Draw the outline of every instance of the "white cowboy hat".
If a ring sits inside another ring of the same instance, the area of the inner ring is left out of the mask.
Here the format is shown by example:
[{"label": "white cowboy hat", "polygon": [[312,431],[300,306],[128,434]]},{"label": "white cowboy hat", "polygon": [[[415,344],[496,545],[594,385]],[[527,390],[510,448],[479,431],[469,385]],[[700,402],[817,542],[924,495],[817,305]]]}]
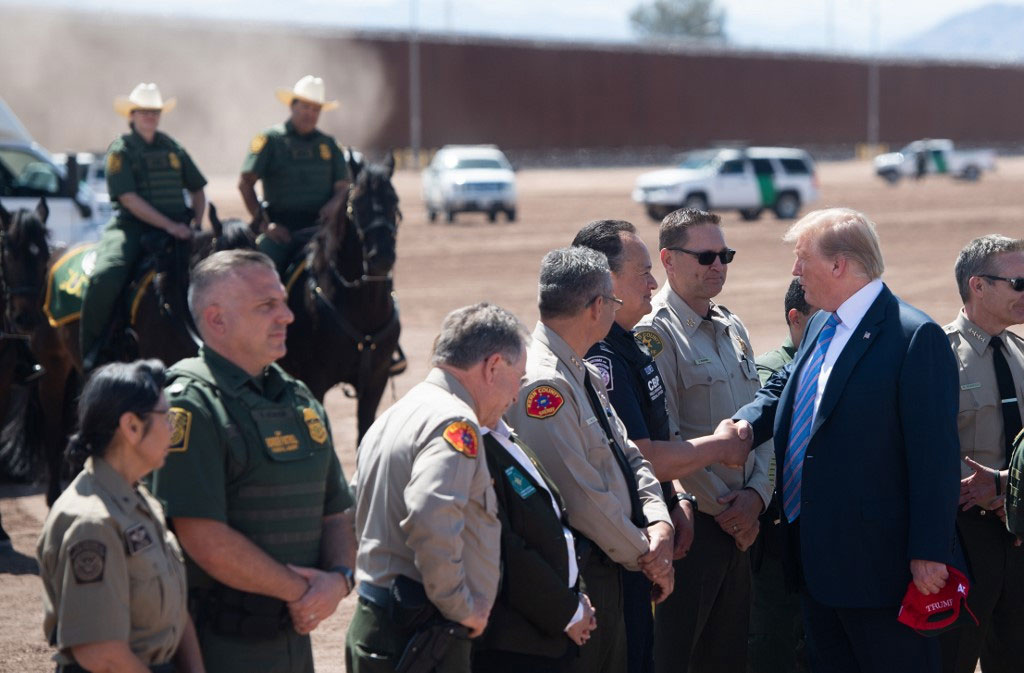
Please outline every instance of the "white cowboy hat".
[{"label": "white cowboy hat", "polygon": [[170,98],[164,101],[159,89],[155,83],[139,83],[127,97],[119,96],[114,101],[115,112],[125,117],[130,116],[131,112],[138,109],[157,110],[168,112],[176,106],[176,98]]},{"label": "white cowboy hat", "polygon": [[332,110],[339,106],[338,101],[325,101],[325,86],[322,78],[306,75],[296,82],[292,89],[280,88],[276,89],[276,96],[284,104],[290,106],[292,101],[296,99],[321,106],[322,111]]}]

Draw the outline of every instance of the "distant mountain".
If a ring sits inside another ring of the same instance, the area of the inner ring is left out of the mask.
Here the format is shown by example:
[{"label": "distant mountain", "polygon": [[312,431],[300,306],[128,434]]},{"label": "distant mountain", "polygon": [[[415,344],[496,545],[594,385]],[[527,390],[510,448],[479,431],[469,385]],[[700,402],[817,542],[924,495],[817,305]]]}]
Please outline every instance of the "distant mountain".
[{"label": "distant mountain", "polygon": [[1024,4],[993,3],[951,17],[927,31],[894,46],[890,51],[903,55],[951,59],[1018,61],[1024,60]]}]

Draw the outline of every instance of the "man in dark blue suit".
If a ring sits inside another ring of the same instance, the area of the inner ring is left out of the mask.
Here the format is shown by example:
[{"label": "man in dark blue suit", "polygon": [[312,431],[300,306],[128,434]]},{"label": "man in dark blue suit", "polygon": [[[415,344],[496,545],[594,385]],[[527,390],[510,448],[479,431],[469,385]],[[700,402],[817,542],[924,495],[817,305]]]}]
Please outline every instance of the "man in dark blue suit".
[{"label": "man in dark blue suit", "polygon": [[946,564],[956,564],[955,523],[959,475],[957,422],[958,382],[956,366],[941,328],[920,311],[896,298],[880,279],[884,267],[875,225],[861,213],[843,208],[811,212],[789,230],[783,240],[795,243],[794,275],[799,276],[808,302],[823,309],[811,319],[794,362],[769,380],[753,402],[740,409],[733,418],[752,424],[754,445],[774,436],[791,580],[801,589],[811,670],[846,673],[939,671],[938,641],[921,636],[895,619],[910,579],[926,595],[940,591],[948,576]]}]

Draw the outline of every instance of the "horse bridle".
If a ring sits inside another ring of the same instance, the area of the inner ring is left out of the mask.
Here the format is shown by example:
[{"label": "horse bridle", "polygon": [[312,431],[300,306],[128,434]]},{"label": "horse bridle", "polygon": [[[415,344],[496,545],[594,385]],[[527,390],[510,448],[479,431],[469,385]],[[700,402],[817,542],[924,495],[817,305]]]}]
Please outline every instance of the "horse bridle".
[{"label": "horse bridle", "polygon": [[8,269],[4,262],[8,245],[7,240],[8,233],[0,229],[0,284],[4,300],[3,314],[0,318],[0,342],[18,340],[29,341],[31,337],[27,334],[23,334],[15,330],[8,329],[9,321],[9,310],[12,305],[11,298],[18,296],[33,296],[38,293],[38,288],[31,286],[20,286],[12,287],[7,277]]},{"label": "horse bridle", "polygon": [[[345,288],[352,289],[371,282],[390,282],[393,276],[391,271],[384,275],[370,275],[369,270],[369,262],[365,247],[365,241],[368,234],[378,228],[385,228],[392,231],[392,225],[382,204],[378,201],[372,201],[373,216],[369,225],[364,228],[356,221],[355,214],[353,193],[350,189],[346,205],[346,215],[353,226],[359,239],[360,252],[362,260],[362,275],[358,278],[351,281],[345,278],[337,266],[336,261],[332,258],[328,263],[329,268],[336,281]],[[396,209],[396,225],[401,213]]]}]

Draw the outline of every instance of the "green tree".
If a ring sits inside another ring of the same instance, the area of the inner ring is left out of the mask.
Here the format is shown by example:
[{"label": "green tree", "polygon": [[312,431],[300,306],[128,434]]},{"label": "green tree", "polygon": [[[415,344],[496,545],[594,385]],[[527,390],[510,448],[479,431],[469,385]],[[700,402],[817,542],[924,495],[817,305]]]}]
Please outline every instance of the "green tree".
[{"label": "green tree", "polygon": [[644,38],[717,40],[723,42],[726,38],[724,28],[726,16],[724,10],[716,7],[714,0],[654,0],[641,3],[630,12],[630,22],[635,33]]}]

